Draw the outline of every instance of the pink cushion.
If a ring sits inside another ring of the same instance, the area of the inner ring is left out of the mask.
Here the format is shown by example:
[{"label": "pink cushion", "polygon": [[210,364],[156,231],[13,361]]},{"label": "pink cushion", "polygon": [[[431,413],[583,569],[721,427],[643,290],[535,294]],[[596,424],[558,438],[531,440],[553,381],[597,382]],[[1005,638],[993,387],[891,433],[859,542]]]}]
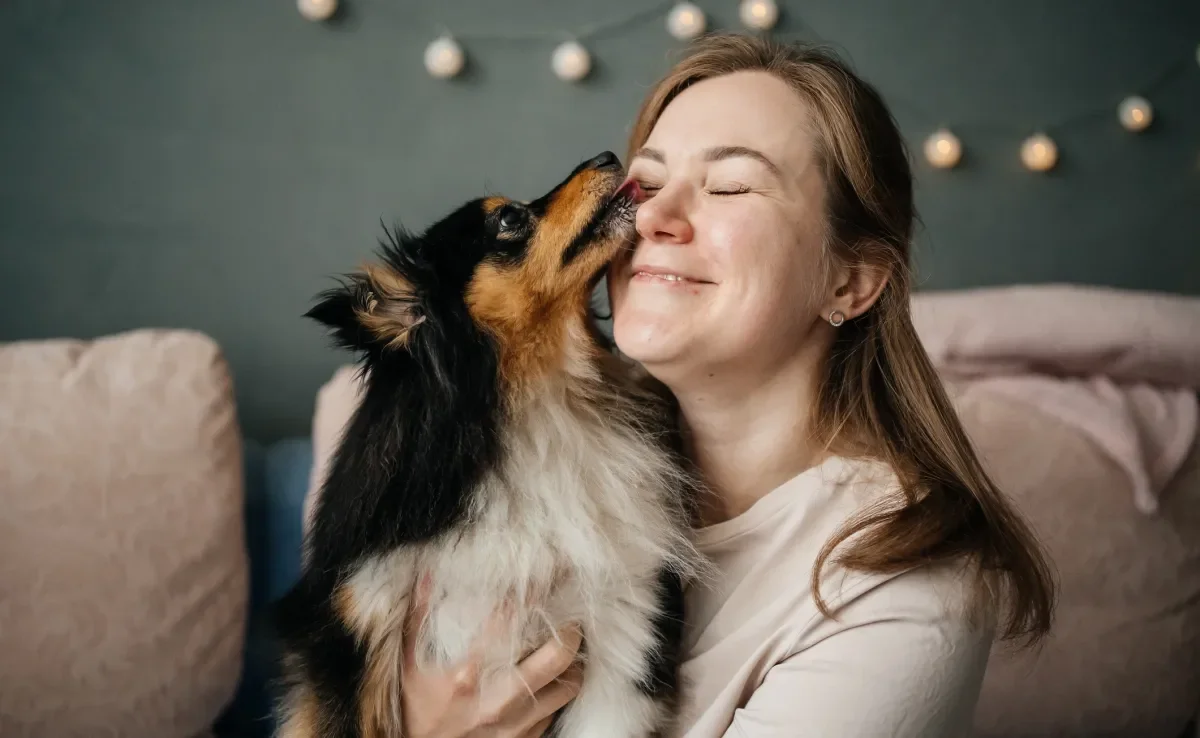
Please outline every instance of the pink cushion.
[{"label": "pink cushion", "polygon": [[1200,447],[1194,445],[1185,464],[1161,496],[1161,509],[1149,516],[1131,508],[1129,478],[1082,432],[1031,405],[967,386],[956,402],[965,425],[993,477],[1026,516],[1050,554],[1061,585],[1055,630],[1040,652],[1011,653],[999,646],[994,652],[985,680],[976,720],[976,736],[1015,738],[1026,736],[1098,736],[1138,738],[1178,738],[1200,701]]},{"label": "pink cushion", "polygon": [[309,487],[304,506],[305,525],[307,529],[318,493],[327,473],[331,457],[339,442],[342,431],[349,420],[361,399],[362,385],[357,376],[357,367],[343,366],[337,369],[332,377],[318,390],[312,430],[313,462],[310,473]]},{"label": "pink cushion", "polygon": [[242,452],[229,372],[215,343],[192,332],[144,330],[87,341],[49,340],[0,345],[0,735],[45,738],[112,736],[191,738],[205,733],[231,699],[239,680],[247,604],[247,560],[243,526]]}]

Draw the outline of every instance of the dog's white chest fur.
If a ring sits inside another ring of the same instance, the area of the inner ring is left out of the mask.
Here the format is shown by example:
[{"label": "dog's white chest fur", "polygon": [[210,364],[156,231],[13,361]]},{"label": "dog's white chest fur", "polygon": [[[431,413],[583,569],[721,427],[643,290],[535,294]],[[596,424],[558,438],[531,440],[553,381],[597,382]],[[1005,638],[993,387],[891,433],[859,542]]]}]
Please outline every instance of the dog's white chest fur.
[{"label": "dog's white chest fur", "polygon": [[[585,680],[594,683],[577,697],[559,735],[636,735],[628,729],[658,720],[658,707],[629,689],[644,673],[647,652],[655,642],[652,621],[657,612],[657,577],[664,565],[686,566],[691,556],[679,498],[680,472],[666,455],[622,417],[622,407],[602,406],[568,384],[549,384],[530,397],[505,431],[502,463],[486,475],[474,496],[468,522],[438,539],[368,562],[350,582],[351,610],[367,624],[396,628],[416,573],[429,573],[433,582],[428,619],[417,634],[416,654],[421,665],[462,664],[471,649],[485,643],[485,673],[508,669],[567,622],[581,623],[587,645]],[[625,703],[622,710],[598,723],[597,711],[608,713],[613,700]],[[589,726],[586,732],[568,731],[571,722]]]}]

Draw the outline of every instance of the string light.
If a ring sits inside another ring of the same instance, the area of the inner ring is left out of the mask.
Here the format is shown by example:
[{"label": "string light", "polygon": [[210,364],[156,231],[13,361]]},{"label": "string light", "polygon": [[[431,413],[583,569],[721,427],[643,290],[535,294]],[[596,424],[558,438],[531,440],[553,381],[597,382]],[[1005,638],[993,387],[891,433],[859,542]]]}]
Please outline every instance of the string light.
[{"label": "string light", "polygon": [[924,147],[924,152],[927,160],[935,167],[944,169],[954,167],[959,163],[962,153],[962,146],[960,140],[947,129],[939,129],[927,138]]},{"label": "string light", "polygon": [[589,73],[591,66],[591,61],[589,53],[579,42],[572,40],[560,44],[554,51],[552,58],[552,67],[554,72],[561,80],[574,82],[581,80]]},{"label": "string light", "polygon": [[424,56],[424,63],[427,70],[433,77],[440,79],[454,77],[463,69],[465,62],[465,55],[459,44],[448,35],[444,35],[430,43],[426,48]]},{"label": "string light", "polygon": [[1151,123],[1153,119],[1153,110],[1151,104],[1144,98],[1137,96],[1131,96],[1121,102],[1118,109],[1118,117],[1122,126],[1130,131],[1139,132],[1146,129]]},{"label": "string light", "polygon": [[[682,41],[694,39],[707,31],[708,20],[703,10],[691,1],[664,0],[639,9],[626,16],[584,26],[570,34],[571,39],[556,46],[551,57],[552,72],[563,81],[578,82],[588,77],[592,69],[591,55],[584,45],[589,39],[616,34],[652,19],[665,19],[667,33]],[[425,66],[432,76],[444,79],[458,75],[466,63],[464,49],[447,31],[425,49]],[[955,168],[961,163],[964,147],[962,141],[946,127],[933,130],[924,142],[924,156],[932,166],[942,169]],[[1037,133],[1021,141],[1020,160],[1031,171],[1047,172],[1057,165],[1059,154],[1056,142],[1044,133]],[[1117,107],[1118,122],[1128,131],[1139,132],[1151,127],[1156,113],[1146,96],[1134,95],[1122,100]],[[739,0],[739,18],[746,27],[760,31],[770,30],[778,23],[780,12],[775,0]],[[491,41],[541,43],[563,35],[562,31],[541,31],[526,28],[515,32],[466,34],[467,42]],[[325,20],[335,14],[340,0],[296,0],[300,13],[312,20]],[[1056,130],[1077,126],[1111,113],[1110,102],[1101,108],[1080,112],[1066,119],[1046,122],[1049,129]],[[1139,90],[1149,95],[1192,65],[1186,58],[1177,59],[1154,79],[1143,84]],[[1200,45],[1196,45],[1195,60],[1200,65]],[[928,120],[937,117],[925,115],[917,105],[916,112]],[[893,100],[893,104],[915,107],[902,100]]]},{"label": "string light", "polygon": [[323,21],[328,19],[333,15],[337,8],[338,4],[337,0],[297,0],[297,7],[302,16],[307,19],[313,21]]},{"label": "string light", "polygon": [[1055,166],[1058,156],[1057,146],[1050,137],[1042,133],[1037,133],[1025,139],[1021,147],[1020,156],[1025,166],[1032,171],[1044,172],[1049,170]]},{"label": "string light", "polygon": [[697,37],[704,32],[706,25],[706,18],[702,10],[691,2],[682,2],[675,5],[671,10],[667,18],[667,28],[670,35],[679,40],[689,40]]},{"label": "string light", "polygon": [[778,19],[779,10],[774,0],[742,0],[739,9],[739,15],[743,25],[756,30],[768,30],[773,28]]}]

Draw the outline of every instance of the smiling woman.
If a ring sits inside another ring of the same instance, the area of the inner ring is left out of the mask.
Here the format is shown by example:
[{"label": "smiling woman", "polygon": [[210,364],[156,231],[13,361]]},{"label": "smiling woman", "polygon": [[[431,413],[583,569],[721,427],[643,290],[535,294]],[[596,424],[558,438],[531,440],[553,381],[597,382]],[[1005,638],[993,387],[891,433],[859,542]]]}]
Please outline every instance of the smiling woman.
[{"label": "smiling woman", "polygon": [[[729,373],[720,370],[732,362],[742,367],[739,377],[754,377],[747,362],[756,362],[764,368],[782,361],[812,326],[809,322],[789,319],[813,312],[796,301],[824,299],[810,282],[821,273],[824,187],[808,128],[800,124],[807,116],[806,106],[779,78],[759,72],[747,71],[713,78],[679,95],[663,112],[652,132],[630,159],[630,174],[652,198],[641,206],[637,221],[642,240],[627,268],[629,277],[613,279],[614,331],[622,352],[653,366],[656,378],[668,384],[688,379],[681,375],[699,368],[721,378],[723,392],[734,391]],[[717,326],[737,327],[735,332],[713,329]],[[674,275],[682,279],[666,282],[661,275]]]},{"label": "smiling woman", "polygon": [[630,143],[629,174],[646,194],[636,216],[637,247],[609,269],[615,346],[642,366],[675,402],[687,452],[709,486],[695,540],[721,571],[717,579],[687,592],[684,678],[689,686],[681,732],[691,738],[791,736],[957,736],[967,734],[993,636],[1037,640],[1049,628],[1054,594],[1045,562],[1030,532],[983,471],[913,330],[909,312],[909,262],[914,211],[911,174],[900,133],[878,94],[833,55],[821,49],[783,46],[739,35],[706,38],[653,89],[640,111]]}]

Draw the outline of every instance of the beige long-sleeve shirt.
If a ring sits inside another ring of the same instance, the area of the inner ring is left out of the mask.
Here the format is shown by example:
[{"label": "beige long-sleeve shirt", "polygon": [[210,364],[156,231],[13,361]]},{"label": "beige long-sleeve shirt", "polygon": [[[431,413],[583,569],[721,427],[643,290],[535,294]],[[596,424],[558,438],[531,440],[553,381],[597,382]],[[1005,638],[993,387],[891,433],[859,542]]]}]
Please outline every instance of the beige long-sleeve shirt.
[{"label": "beige long-sleeve shirt", "polygon": [[834,457],[806,471],[764,496],[741,516],[696,531],[697,543],[720,571],[710,582],[689,588],[684,668],[685,694],[682,733],[687,738],[948,738],[968,735],[995,629],[994,621],[973,629],[964,608],[969,584],[955,567],[919,568],[897,575],[863,575],[827,563],[820,590],[836,615],[830,621],[816,607],[810,586],[811,569],[822,546],[859,507],[897,490],[895,477],[884,466]]}]

